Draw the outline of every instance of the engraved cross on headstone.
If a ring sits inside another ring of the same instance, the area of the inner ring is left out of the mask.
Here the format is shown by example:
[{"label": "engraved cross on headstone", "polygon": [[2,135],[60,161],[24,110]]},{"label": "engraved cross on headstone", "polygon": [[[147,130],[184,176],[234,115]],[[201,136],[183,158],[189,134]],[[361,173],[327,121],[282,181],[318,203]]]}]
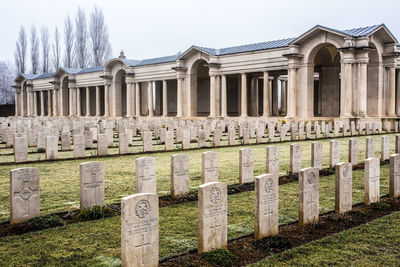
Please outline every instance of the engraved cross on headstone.
[{"label": "engraved cross on headstone", "polygon": [[145,243],[144,238],[144,234],[142,234],[142,240],[141,244],[136,246],[136,248],[141,249],[142,251],[142,264],[145,264],[144,259],[145,261],[145,247],[151,244],[149,243],[151,242]]},{"label": "engraved cross on headstone", "polygon": [[210,227],[210,231],[211,229],[213,236],[214,234],[214,244],[213,248],[216,248],[217,246],[217,239],[219,235],[217,233],[218,229],[222,228],[221,227],[221,224],[217,223],[216,219],[215,217],[214,224]]},{"label": "engraved cross on headstone", "polygon": [[267,204],[266,211],[264,214],[267,218],[269,228],[270,226],[271,228],[271,222],[273,213],[272,209],[272,205],[271,204]]}]

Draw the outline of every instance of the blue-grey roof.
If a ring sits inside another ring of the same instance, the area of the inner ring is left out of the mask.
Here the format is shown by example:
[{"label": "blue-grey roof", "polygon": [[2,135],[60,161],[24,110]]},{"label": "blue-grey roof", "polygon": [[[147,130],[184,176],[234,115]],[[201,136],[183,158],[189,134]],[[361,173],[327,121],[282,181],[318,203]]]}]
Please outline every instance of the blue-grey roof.
[{"label": "blue-grey roof", "polygon": [[383,24],[378,24],[380,25],[376,25],[364,27],[355,28],[341,31],[346,34],[354,37],[358,37],[367,36],[372,33],[380,27],[385,25]]},{"label": "blue-grey roof", "polygon": [[103,70],[105,68],[102,66],[96,66],[98,67],[94,67],[88,68],[80,69],[78,73],[80,74],[85,73],[98,72]]},{"label": "blue-grey roof", "polygon": [[180,54],[176,54],[176,55],[160,57],[148,59],[141,60],[123,59],[123,60],[127,66],[131,66],[131,67],[148,65],[166,63],[171,62],[175,62],[177,58],[178,58]]}]

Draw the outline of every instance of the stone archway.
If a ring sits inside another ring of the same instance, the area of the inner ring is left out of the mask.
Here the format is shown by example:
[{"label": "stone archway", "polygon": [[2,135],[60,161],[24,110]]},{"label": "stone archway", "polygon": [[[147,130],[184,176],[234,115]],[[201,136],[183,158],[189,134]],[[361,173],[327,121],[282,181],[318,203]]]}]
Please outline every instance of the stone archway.
[{"label": "stone archway", "polygon": [[61,86],[62,102],[62,112],[61,116],[68,116],[70,112],[69,108],[70,104],[69,103],[70,99],[69,94],[69,83],[68,76],[65,76],[62,80]]},{"label": "stone archway", "polygon": [[191,72],[191,110],[192,116],[210,116],[210,83],[209,70],[208,63],[203,59],[199,59],[192,65]]},{"label": "stone archway", "polygon": [[340,61],[340,53],[334,45],[328,43],[319,46],[314,58],[314,70],[313,74],[314,84],[314,116],[319,117],[339,117],[340,115],[340,75],[341,66]]},{"label": "stone archway", "polygon": [[119,69],[116,73],[113,79],[114,101],[115,114],[112,115],[119,116],[126,116],[127,112],[126,99],[127,101],[127,90],[126,77],[126,73],[124,69]]}]

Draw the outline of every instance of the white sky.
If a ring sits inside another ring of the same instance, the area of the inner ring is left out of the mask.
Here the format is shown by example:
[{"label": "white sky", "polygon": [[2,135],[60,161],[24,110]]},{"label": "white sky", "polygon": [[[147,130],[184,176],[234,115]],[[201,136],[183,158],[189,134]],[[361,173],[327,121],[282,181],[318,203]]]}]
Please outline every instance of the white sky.
[{"label": "white sky", "polygon": [[48,25],[52,34],[56,25],[62,32],[64,19],[67,14],[74,16],[78,5],[83,6],[88,13],[94,5],[98,5],[103,10],[108,27],[114,56],[118,55],[122,48],[125,52],[128,59],[140,59],[171,55],[185,50],[194,44],[202,46],[217,48],[272,40],[298,36],[317,24],[339,29],[344,29],[385,23],[396,37],[400,40],[400,21],[399,16],[400,0],[348,0],[344,1],[340,0],[329,1],[319,0],[306,1],[286,0],[274,1],[240,0],[143,0],[139,1],[103,0],[0,0],[0,60],[8,60],[13,62],[13,55],[15,48],[15,43],[20,25],[24,25],[29,36],[31,24],[35,24],[38,28],[42,25]]}]

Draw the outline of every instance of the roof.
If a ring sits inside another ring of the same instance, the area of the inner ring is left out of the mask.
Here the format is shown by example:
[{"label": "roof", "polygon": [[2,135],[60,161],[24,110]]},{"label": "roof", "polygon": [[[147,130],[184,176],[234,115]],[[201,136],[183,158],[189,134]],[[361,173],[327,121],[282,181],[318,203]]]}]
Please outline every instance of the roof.
[{"label": "roof", "polygon": [[[229,47],[217,49],[193,45],[183,53],[180,53],[173,55],[140,60],[130,59],[119,59],[125,64],[130,67],[144,66],[149,65],[174,62],[179,58],[191,50],[196,49],[206,53],[210,55],[217,56],[249,52],[286,47],[303,38],[310,33],[318,29],[322,29],[335,32],[341,35],[353,37],[360,37],[367,36],[374,33],[374,32],[383,27],[393,39],[397,42],[395,38],[384,24],[380,24],[364,27],[355,28],[344,30],[339,30],[327,27],[321,25],[317,25],[301,35],[297,37],[250,44]],[[105,66],[97,66],[99,67],[94,67],[82,69],[76,68],[61,68],[57,71],[61,69],[70,74],[78,74],[102,71]],[[33,74],[22,74],[25,79],[30,80],[46,78],[50,78],[54,74],[31,75]],[[400,43],[396,45],[400,47]]]}]

